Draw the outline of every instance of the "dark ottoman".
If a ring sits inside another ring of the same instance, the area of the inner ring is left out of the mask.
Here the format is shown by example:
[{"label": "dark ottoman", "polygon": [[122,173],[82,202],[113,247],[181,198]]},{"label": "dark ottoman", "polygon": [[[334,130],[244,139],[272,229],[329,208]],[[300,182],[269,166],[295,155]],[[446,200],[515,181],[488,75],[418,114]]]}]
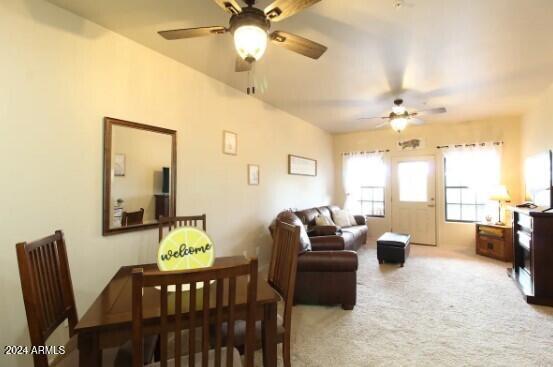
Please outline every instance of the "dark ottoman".
[{"label": "dark ottoman", "polygon": [[377,240],[377,257],[380,264],[385,262],[400,263],[402,268],[410,252],[410,236],[411,235],[387,232]]}]

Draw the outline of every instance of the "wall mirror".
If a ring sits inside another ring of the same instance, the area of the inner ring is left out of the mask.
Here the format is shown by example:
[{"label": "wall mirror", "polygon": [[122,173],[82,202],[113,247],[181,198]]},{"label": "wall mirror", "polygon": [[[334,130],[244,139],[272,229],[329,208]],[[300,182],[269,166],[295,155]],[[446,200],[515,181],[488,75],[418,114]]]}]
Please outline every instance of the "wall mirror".
[{"label": "wall mirror", "polygon": [[176,131],[159,127],[105,117],[104,122],[104,181],[103,204],[103,235],[108,235],[157,227],[159,216],[172,216],[176,211]]}]

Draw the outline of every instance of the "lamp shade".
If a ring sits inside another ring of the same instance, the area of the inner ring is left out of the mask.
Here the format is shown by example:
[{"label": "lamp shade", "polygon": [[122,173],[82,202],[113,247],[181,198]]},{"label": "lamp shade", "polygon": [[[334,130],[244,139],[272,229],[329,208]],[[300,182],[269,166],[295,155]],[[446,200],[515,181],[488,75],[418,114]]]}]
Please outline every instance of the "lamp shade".
[{"label": "lamp shade", "polygon": [[267,46],[267,32],[259,27],[254,25],[242,25],[234,31],[234,41],[236,49],[241,58],[245,60],[252,57],[255,60],[259,60],[263,55]]},{"label": "lamp shade", "polygon": [[391,126],[393,130],[399,133],[407,127],[408,122],[406,118],[400,117],[396,117],[391,120]]},{"label": "lamp shade", "polygon": [[490,196],[490,200],[499,201],[509,201],[512,199],[511,198],[505,185],[499,185],[493,189],[492,193]]}]

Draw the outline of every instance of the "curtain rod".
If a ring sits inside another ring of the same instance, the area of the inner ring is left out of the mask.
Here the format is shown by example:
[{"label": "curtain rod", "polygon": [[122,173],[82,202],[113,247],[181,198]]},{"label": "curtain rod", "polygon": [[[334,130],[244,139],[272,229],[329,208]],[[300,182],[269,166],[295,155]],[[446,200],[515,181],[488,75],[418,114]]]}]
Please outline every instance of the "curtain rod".
[{"label": "curtain rod", "polygon": [[[437,149],[441,149],[453,147],[457,148],[460,147],[469,147],[484,146],[488,144],[486,143],[473,143],[471,144],[464,144],[448,145],[436,146]],[[498,146],[502,145],[505,143],[502,141],[492,142],[491,144]]]},{"label": "curtain rod", "polygon": [[346,155],[357,154],[367,154],[382,153],[386,153],[391,151],[388,149],[385,150],[380,150],[368,151],[350,152],[346,152],[342,153],[342,155]]}]

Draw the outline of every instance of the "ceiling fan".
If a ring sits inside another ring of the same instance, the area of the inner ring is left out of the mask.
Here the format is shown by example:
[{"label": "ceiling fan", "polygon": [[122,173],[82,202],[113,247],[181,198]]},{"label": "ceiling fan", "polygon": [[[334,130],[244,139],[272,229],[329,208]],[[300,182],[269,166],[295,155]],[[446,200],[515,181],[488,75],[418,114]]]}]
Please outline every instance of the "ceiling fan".
[{"label": "ceiling fan", "polygon": [[317,60],[328,48],[318,43],[291,33],[280,31],[269,32],[272,22],[277,22],[289,17],[320,1],[321,0],[276,0],[263,10],[255,7],[255,0],[243,0],[247,6],[243,8],[234,0],[214,0],[222,9],[231,14],[229,27],[217,26],[170,30],[157,32],[167,40],[174,40],[229,33],[233,34],[235,47],[238,54],[235,67],[236,72],[250,71],[253,63],[262,57],[266,49],[268,40],[275,44],[297,53]]},{"label": "ceiling fan", "polygon": [[442,107],[424,110],[416,112],[408,112],[403,105],[403,99],[395,99],[392,111],[388,116],[380,117],[376,117],[358,118],[360,120],[383,119],[387,121],[376,126],[377,128],[385,126],[389,123],[393,130],[399,133],[405,129],[409,123],[420,124],[424,122],[415,118],[424,115],[428,115],[446,113],[447,111],[445,107]]}]

